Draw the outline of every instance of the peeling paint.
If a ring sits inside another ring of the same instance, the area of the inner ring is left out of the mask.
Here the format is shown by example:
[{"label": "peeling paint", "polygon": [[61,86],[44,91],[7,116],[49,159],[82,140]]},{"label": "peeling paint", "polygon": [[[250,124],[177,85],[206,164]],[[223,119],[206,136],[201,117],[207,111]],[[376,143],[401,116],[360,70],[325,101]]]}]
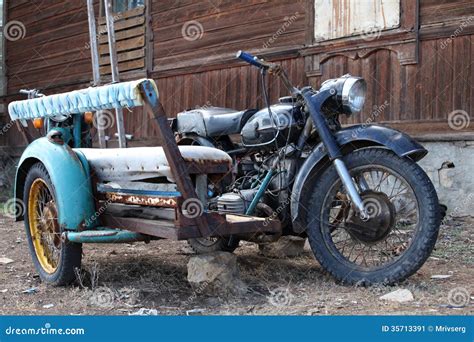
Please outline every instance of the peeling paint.
[{"label": "peeling paint", "polygon": [[379,31],[399,27],[400,25],[400,0],[365,1],[333,0],[314,0],[315,10],[314,21],[314,34],[316,41],[334,39],[348,36],[362,34],[375,30]]},{"label": "peeling paint", "polygon": [[125,195],[114,193],[106,193],[105,197],[112,202],[117,203],[131,204],[148,206],[165,207],[177,207],[177,202],[176,198],[172,197],[167,197],[145,196],[129,195]]}]

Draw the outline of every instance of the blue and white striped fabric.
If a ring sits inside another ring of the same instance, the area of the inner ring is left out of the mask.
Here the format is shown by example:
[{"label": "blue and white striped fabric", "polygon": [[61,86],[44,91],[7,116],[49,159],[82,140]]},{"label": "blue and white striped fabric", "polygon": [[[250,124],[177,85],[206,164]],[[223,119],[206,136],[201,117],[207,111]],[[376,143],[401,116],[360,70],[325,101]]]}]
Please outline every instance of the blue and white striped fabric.
[{"label": "blue and white striped fabric", "polygon": [[[97,87],[92,87],[82,90],[59,94],[34,99],[11,102],[8,107],[9,114],[12,120],[26,120],[45,117],[53,117],[59,115],[64,115],[82,113],[90,111],[94,111],[125,107],[132,107],[139,106],[143,104],[141,95],[139,89],[139,85],[148,79],[143,79],[134,81],[118,83]],[[158,97],[158,92],[154,81],[150,80],[154,86]]]}]

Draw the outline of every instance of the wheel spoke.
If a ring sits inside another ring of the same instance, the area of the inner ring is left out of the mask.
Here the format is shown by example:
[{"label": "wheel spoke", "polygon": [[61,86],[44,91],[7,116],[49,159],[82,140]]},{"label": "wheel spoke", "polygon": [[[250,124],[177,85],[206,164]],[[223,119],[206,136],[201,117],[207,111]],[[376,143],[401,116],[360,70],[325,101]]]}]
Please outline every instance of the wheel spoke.
[{"label": "wheel spoke", "polygon": [[[369,193],[378,194],[376,198],[383,199],[386,210],[392,218],[383,222],[387,222],[387,232],[379,235],[379,225],[375,224],[373,229],[375,233],[364,233],[365,235],[358,235],[364,232],[364,222],[354,223],[354,213],[351,207],[351,202],[343,198],[344,188],[340,182],[335,183],[327,198],[331,204],[324,206],[327,211],[327,231],[336,250],[349,262],[367,269],[378,268],[393,261],[405,252],[411,242],[419,223],[419,212],[418,203],[412,189],[402,177],[390,169],[380,166],[371,165],[360,167],[360,172],[356,169],[351,171],[352,178],[357,180],[364,179],[368,189],[364,189],[364,194]],[[373,236],[374,241],[364,239]]]}]

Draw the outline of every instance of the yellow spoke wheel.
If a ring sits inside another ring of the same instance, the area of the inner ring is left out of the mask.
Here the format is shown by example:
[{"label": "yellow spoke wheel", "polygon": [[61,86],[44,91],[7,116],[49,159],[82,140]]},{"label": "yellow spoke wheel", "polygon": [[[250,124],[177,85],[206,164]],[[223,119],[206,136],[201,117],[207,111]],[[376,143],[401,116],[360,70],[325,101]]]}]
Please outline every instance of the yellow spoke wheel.
[{"label": "yellow spoke wheel", "polygon": [[49,188],[43,179],[38,178],[33,183],[30,189],[28,205],[28,213],[30,225],[30,232],[36,255],[41,266],[47,273],[51,274],[56,271],[60,260],[61,246],[60,231],[57,219],[57,210]]},{"label": "yellow spoke wheel", "polygon": [[[55,285],[67,285],[75,280],[75,269],[80,268],[82,256],[82,245],[74,243],[62,241],[61,236],[63,230],[59,222],[59,208],[57,204],[55,189],[48,172],[42,163],[38,163],[31,166],[26,177],[23,195],[23,200],[25,204],[24,218],[27,237],[32,258],[40,277],[44,282]],[[69,227],[67,228],[73,229],[76,227]]]}]

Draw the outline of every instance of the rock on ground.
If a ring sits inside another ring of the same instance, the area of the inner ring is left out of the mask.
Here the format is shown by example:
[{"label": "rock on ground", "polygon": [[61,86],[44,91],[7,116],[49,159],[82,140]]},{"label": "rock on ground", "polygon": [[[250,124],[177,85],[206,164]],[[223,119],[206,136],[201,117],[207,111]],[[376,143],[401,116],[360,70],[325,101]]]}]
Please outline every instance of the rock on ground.
[{"label": "rock on ground", "polygon": [[260,254],[268,257],[275,258],[295,257],[301,255],[304,251],[305,239],[299,237],[291,236],[283,236],[277,241],[273,243],[266,244],[262,244],[259,246]]},{"label": "rock on ground", "polygon": [[237,257],[233,254],[226,252],[214,252],[214,253],[192,256],[187,265],[188,272],[187,279],[197,294],[206,293],[212,294],[216,292],[220,294],[244,294],[247,290],[246,285],[240,280],[237,262]]},{"label": "rock on ground", "polygon": [[399,303],[413,301],[414,299],[413,295],[409,290],[405,289],[399,289],[397,290],[384,295],[379,298],[381,300],[386,300],[390,301],[399,302]]}]

